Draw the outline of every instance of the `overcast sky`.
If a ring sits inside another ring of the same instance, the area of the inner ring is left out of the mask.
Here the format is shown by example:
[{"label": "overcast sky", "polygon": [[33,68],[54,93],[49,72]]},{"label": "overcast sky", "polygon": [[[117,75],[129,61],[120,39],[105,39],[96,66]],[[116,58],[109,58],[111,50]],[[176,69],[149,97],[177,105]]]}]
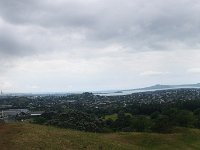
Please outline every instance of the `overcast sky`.
[{"label": "overcast sky", "polygon": [[157,84],[173,84],[196,83],[200,82],[200,0],[105,0],[0,0],[0,89],[6,92],[57,92],[82,91],[137,88]]}]

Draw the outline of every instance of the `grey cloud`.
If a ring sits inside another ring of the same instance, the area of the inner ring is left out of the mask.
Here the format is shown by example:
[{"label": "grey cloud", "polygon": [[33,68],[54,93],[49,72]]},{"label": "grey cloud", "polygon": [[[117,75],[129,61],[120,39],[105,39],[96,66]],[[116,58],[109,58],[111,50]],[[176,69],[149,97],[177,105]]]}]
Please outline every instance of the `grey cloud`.
[{"label": "grey cloud", "polygon": [[[0,11],[3,18],[8,21],[15,24],[35,24],[40,25],[45,27],[74,26],[88,26],[93,23],[94,18],[92,18],[97,16],[93,15],[87,7],[82,8],[82,5],[76,2],[75,3],[68,1],[64,1],[63,0],[64,4],[57,5],[53,3],[47,3],[52,1],[28,0],[21,0],[17,1],[11,0],[12,1],[3,0],[1,1],[0,2]],[[94,9],[93,12],[95,12]]]},{"label": "grey cloud", "polygon": [[12,35],[4,35],[6,34],[2,35],[1,33],[0,38],[0,55],[4,57],[11,56],[23,56],[27,54],[27,53],[30,54],[30,49],[31,51],[32,47],[30,47],[27,45],[23,43],[23,41],[18,40],[17,37],[13,37]]},{"label": "grey cloud", "polygon": [[[68,45],[64,44],[67,50],[69,44],[72,47],[85,46],[85,48],[92,49],[92,47],[108,47],[113,44],[119,44],[123,47],[128,47],[131,52],[146,50],[169,50],[176,49],[199,48],[200,36],[198,33],[200,32],[200,17],[200,2],[196,0],[171,0],[167,1],[163,0],[155,0],[151,1],[145,0],[129,0],[125,1],[119,0],[102,0],[86,1],[76,0],[72,1],[68,0],[66,1],[34,0],[0,0],[0,17],[14,26],[18,26],[22,25],[27,26],[39,26],[52,33],[52,36],[59,36],[59,33],[54,32],[54,28],[63,28],[63,35],[75,32],[83,31],[82,35],[86,38],[79,43],[75,41],[69,41],[64,40],[63,43],[68,42]],[[56,44],[50,40],[48,43],[48,37],[45,37],[47,46],[41,43],[35,38],[44,39],[44,35],[32,36],[31,31],[29,36],[33,38],[33,44],[20,41],[15,37],[9,36],[1,37],[1,49],[14,53],[27,52],[22,49],[30,49],[35,43],[38,52],[45,52],[44,47],[56,49]],[[31,55],[33,50],[32,51],[28,51]],[[62,41],[58,42],[62,45]]]},{"label": "grey cloud", "polygon": [[[117,12],[118,16],[114,16],[114,18],[110,18],[111,21],[103,21],[100,23],[104,24],[98,28],[97,28],[99,32],[94,32],[94,36],[98,39],[103,40],[107,39],[117,43],[121,43],[127,45],[133,49],[141,50],[146,48],[149,50],[161,50],[183,48],[178,46],[180,42],[186,48],[196,48],[199,46],[200,38],[199,34],[200,28],[199,30],[200,21],[199,17],[200,12],[199,5],[200,3],[197,1],[180,1],[178,0],[174,2],[170,1],[150,1],[152,2],[143,1],[140,3],[145,2],[144,7],[136,7],[132,9],[126,10],[126,6],[124,9],[123,8],[124,12]],[[177,45],[173,45],[176,41]],[[123,7],[123,3],[122,5],[118,7]]]},{"label": "grey cloud", "polygon": [[30,12],[34,9],[34,5],[38,3],[33,3],[33,1],[29,0],[23,0],[15,1],[13,0],[9,1],[3,0],[1,1],[0,2],[0,7],[1,17],[5,18],[4,19],[14,23],[18,23],[26,21],[24,20],[30,21],[35,16],[30,16]]}]

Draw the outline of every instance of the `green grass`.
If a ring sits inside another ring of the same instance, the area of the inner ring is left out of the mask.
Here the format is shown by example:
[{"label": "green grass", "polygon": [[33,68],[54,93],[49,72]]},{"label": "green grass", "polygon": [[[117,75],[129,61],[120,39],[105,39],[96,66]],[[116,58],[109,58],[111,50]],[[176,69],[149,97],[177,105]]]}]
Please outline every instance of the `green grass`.
[{"label": "green grass", "polygon": [[[118,116],[116,113],[115,114],[109,115],[105,115],[104,120],[106,120],[110,119],[114,121],[117,120]],[[125,113],[126,116],[128,116],[128,115],[132,117],[132,114],[129,113]]]},{"label": "green grass", "polygon": [[104,119],[105,117],[105,121],[106,120],[110,119],[114,121],[117,120],[118,116],[116,113],[115,114],[109,115],[105,115]]},{"label": "green grass", "polygon": [[80,150],[84,149],[89,150],[98,150],[102,148],[104,150],[170,150],[194,150],[200,150],[200,130],[196,129],[192,129],[178,128],[177,133],[169,134],[143,133],[114,133],[108,134],[90,133],[66,129],[62,129],[53,127],[26,123],[14,123],[10,124],[0,125],[0,149],[3,150],[28,150],[26,149],[37,150],[41,149],[48,150]]}]

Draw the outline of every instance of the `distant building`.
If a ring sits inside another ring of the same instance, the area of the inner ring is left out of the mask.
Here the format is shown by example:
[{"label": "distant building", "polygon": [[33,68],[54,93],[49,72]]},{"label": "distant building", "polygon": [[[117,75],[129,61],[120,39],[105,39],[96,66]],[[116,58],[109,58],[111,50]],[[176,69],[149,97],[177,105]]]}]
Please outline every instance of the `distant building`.
[{"label": "distant building", "polygon": [[5,117],[6,116],[15,116],[20,113],[22,112],[27,113],[28,113],[28,109],[7,109],[9,110],[4,110],[3,112]]},{"label": "distant building", "polygon": [[36,111],[34,112],[30,112],[30,115],[33,116],[40,116],[45,112],[43,111]]},{"label": "distant building", "polygon": [[2,110],[0,117],[6,122],[11,122],[15,121],[17,115],[18,115],[22,113],[28,114],[27,113],[29,112],[28,109],[8,109],[6,110]]}]

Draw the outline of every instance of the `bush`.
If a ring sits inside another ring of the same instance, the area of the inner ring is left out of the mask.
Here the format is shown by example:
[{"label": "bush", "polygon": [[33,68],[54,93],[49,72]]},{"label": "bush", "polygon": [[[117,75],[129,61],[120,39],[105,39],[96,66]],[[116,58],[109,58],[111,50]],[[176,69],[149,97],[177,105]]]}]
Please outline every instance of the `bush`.
[{"label": "bush", "polygon": [[179,126],[188,127],[192,127],[195,120],[192,112],[185,110],[180,110],[177,115],[177,121]]},{"label": "bush", "polygon": [[144,116],[139,116],[141,117],[134,118],[132,121],[132,125],[131,125],[134,131],[144,132],[145,131],[149,131],[152,125],[152,121],[148,118]]},{"label": "bush", "polygon": [[39,124],[43,124],[47,121],[44,117],[38,116],[40,117],[34,117],[33,119],[33,123]]},{"label": "bush", "polygon": [[164,115],[160,115],[156,120],[155,118],[153,125],[151,129],[152,129],[152,131],[160,133],[166,133],[171,132],[171,131],[173,127],[171,122],[170,121],[168,116]]}]

